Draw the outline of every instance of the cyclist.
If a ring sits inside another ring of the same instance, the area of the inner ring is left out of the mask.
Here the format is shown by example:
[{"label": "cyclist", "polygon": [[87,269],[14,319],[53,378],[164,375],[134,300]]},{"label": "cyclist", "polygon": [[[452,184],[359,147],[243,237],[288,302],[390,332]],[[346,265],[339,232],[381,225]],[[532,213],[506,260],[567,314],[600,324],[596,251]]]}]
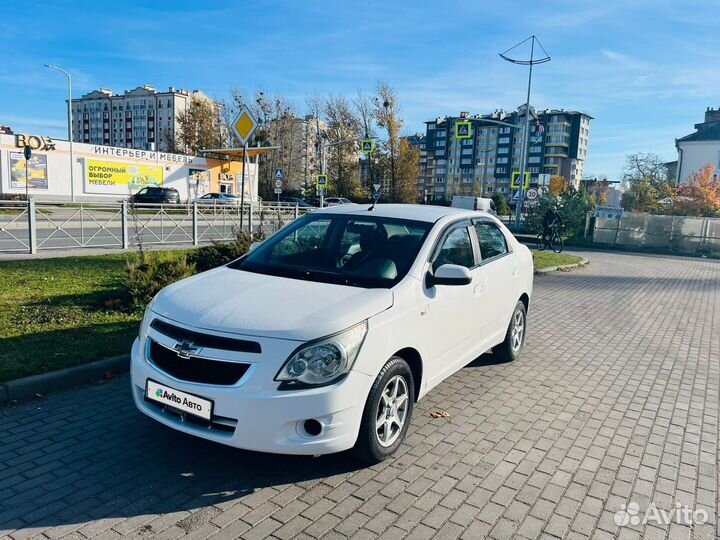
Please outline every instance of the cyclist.
[{"label": "cyclist", "polygon": [[546,243],[551,240],[553,231],[559,227],[563,227],[564,223],[558,211],[557,206],[552,206],[546,213],[543,220],[543,239]]}]

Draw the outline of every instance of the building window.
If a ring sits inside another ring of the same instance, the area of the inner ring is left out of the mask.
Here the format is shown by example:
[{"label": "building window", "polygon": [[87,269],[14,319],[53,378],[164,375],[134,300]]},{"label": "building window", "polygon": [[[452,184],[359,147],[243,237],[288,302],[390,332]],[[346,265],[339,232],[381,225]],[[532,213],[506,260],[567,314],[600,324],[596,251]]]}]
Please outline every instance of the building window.
[{"label": "building window", "polygon": [[510,140],[510,138],[508,137],[501,137],[498,139],[498,143],[501,144],[509,144]]},{"label": "building window", "polygon": [[497,149],[498,154],[505,154],[509,153],[509,148],[507,147],[501,147]]}]

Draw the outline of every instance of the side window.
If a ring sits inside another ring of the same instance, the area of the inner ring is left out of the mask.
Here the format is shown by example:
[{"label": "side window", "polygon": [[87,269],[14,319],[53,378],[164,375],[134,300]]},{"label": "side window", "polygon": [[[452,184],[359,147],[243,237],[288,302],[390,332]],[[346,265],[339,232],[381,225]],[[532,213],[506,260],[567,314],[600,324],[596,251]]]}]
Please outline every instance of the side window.
[{"label": "side window", "polygon": [[432,264],[433,271],[445,264],[454,264],[471,268],[475,265],[473,250],[470,237],[466,227],[461,227],[453,230],[445,239]]},{"label": "side window", "polygon": [[508,253],[507,243],[503,234],[495,224],[487,221],[477,221],[474,225],[474,229],[476,233],[481,255],[483,261]]}]

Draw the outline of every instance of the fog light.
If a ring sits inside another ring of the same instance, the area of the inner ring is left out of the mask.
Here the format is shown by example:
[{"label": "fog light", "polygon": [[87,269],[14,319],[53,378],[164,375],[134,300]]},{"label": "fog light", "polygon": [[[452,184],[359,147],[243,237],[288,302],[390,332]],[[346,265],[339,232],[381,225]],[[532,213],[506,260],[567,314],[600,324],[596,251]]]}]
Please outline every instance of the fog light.
[{"label": "fog light", "polygon": [[303,427],[306,433],[311,436],[317,436],[321,433],[322,429],[322,424],[318,421],[314,419],[309,419],[303,422]]}]

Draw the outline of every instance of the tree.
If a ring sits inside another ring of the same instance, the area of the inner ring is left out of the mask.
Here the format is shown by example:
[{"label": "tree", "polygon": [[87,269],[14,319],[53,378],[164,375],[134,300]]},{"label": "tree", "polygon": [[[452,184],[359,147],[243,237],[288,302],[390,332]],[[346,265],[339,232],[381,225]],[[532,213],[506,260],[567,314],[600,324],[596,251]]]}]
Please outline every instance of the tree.
[{"label": "tree", "polygon": [[511,210],[508,204],[505,196],[499,193],[495,193],[492,197],[496,208],[497,214],[500,216],[506,215],[510,215]]},{"label": "tree", "polygon": [[325,143],[327,150],[327,155],[323,157],[326,163],[326,168],[325,172],[329,174],[329,192],[338,196],[353,198],[362,198],[359,176],[358,149],[358,141],[360,137],[361,129],[360,121],[351,107],[347,99],[342,96],[330,96],[325,100],[324,107],[325,121],[327,125]]},{"label": "tree", "polygon": [[420,150],[411,145],[407,138],[402,138],[399,143],[396,161],[396,189],[394,202],[403,203],[418,203],[417,181],[420,161]]},{"label": "tree", "polygon": [[567,183],[564,177],[559,175],[554,175],[556,176],[552,176],[548,185],[548,190],[552,196],[560,196],[563,192],[567,191]]},{"label": "tree", "polygon": [[177,140],[175,144],[176,149],[180,149],[188,155],[198,155],[200,150],[221,147],[222,141],[221,120],[220,116],[221,108],[217,103],[203,96],[193,95],[184,112],[178,115]]},{"label": "tree", "polygon": [[587,213],[590,208],[586,198],[584,194],[571,186],[567,191],[563,193],[558,197],[554,196],[547,191],[543,190],[543,194],[538,203],[528,214],[527,223],[529,230],[539,233],[543,231],[542,222],[546,213],[551,207],[556,206],[565,225],[565,233],[571,237],[583,231]]},{"label": "tree", "polygon": [[673,213],[680,215],[687,215],[711,217],[720,215],[720,180],[713,165],[708,164],[699,170],[694,172],[689,176],[687,184],[678,187],[677,192],[678,196],[674,204]]},{"label": "tree", "polygon": [[674,196],[674,192],[667,180],[667,169],[659,156],[647,153],[638,153],[626,155],[625,174],[623,181],[625,188],[621,201],[623,208],[630,211],[657,213],[663,213],[667,211],[668,206],[658,203],[662,199]]},{"label": "tree", "polygon": [[625,173],[625,181],[629,183],[636,183],[647,182],[655,188],[659,188],[662,184],[667,182],[667,169],[661,158],[658,155],[649,153],[626,154]]},{"label": "tree", "polygon": [[[399,138],[403,122],[399,115],[399,104],[396,90],[386,82],[378,81],[376,88],[376,94],[373,101],[375,106],[375,116],[378,126],[385,131],[387,138],[381,146],[384,156],[380,160],[382,175],[386,182],[387,198],[389,202],[402,202],[409,203],[418,201],[417,182],[419,170],[419,152],[409,144],[408,140]],[[410,167],[411,162],[415,164],[414,168]],[[403,163],[402,169],[399,164]]]}]

